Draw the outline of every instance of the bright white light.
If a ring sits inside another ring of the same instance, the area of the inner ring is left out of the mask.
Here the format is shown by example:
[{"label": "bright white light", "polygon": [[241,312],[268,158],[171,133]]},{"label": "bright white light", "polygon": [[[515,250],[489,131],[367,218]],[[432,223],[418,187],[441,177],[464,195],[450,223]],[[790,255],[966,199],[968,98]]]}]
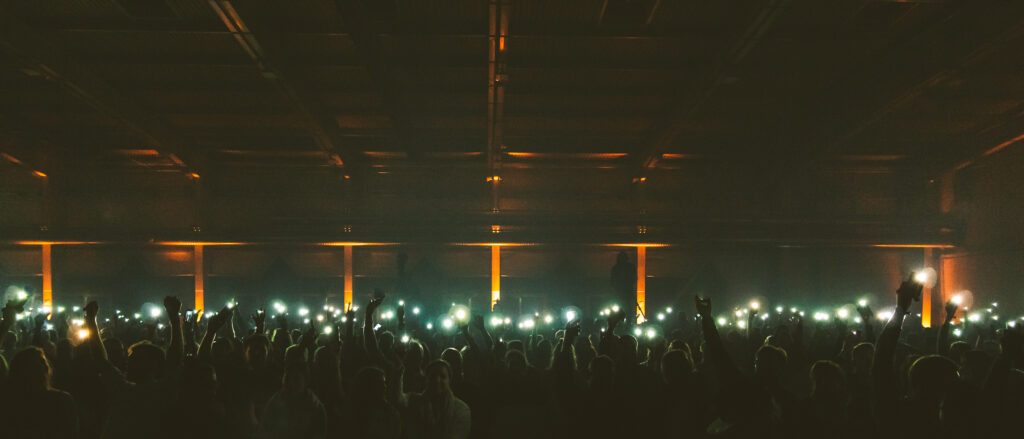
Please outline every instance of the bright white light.
[{"label": "bright white light", "polygon": [[981,319],[981,315],[977,313],[973,313],[968,316],[968,320],[971,322],[979,322]]},{"label": "bright white light", "polygon": [[305,318],[303,321],[304,324],[308,324],[310,323],[310,319],[309,318]]},{"label": "bright white light", "polygon": [[73,312],[77,312],[80,311],[81,308],[78,306],[73,306],[72,310]]},{"label": "bright white light", "polygon": [[164,325],[161,323],[157,325],[160,330],[164,329]]},{"label": "bright white light", "polygon": [[64,313],[66,309],[66,308],[62,306],[58,306],[57,311],[59,313]]},{"label": "bright white light", "polygon": [[573,310],[569,310],[565,312],[565,318],[567,322],[575,321],[577,316],[575,311]]},{"label": "bright white light", "polygon": [[652,339],[655,338],[656,334],[656,331],[652,328],[648,328],[646,332],[646,335],[648,339]]},{"label": "bright white light", "polygon": [[419,315],[421,311],[419,307],[414,307],[412,310],[413,314],[415,315]]},{"label": "bright white light", "polygon": [[893,311],[879,311],[876,316],[878,320],[882,321],[886,321],[890,320],[893,316]]},{"label": "bright white light", "polygon": [[719,317],[717,320],[717,324],[720,326],[725,326],[727,323],[727,319],[724,317]]},{"label": "bright white light", "polygon": [[923,284],[927,282],[928,280],[928,273],[924,271],[920,271],[914,274],[914,280],[918,283]]},{"label": "bright white light", "polygon": [[510,317],[506,317],[504,320],[504,324],[508,325],[511,324],[511,320],[512,321]]},{"label": "bright white light", "polygon": [[342,316],[341,318],[341,322],[345,323],[346,321],[347,323],[347,316]]},{"label": "bright white light", "polygon": [[777,306],[775,309],[776,312],[780,314],[783,313],[784,309],[782,306]]},{"label": "bright white light", "polygon": [[769,317],[768,314],[765,314],[761,316],[761,319],[764,321],[766,321],[768,318]]},{"label": "bright white light", "polygon": [[433,324],[428,322],[426,325],[426,329],[428,330],[432,330],[433,328]]},{"label": "bright white light", "polygon": [[862,321],[861,317],[855,317],[854,320],[855,323],[862,323]]},{"label": "bright white light", "polygon": [[51,312],[51,308],[47,307],[42,307],[39,309],[39,313],[42,314],[50,314]]},{"label": "bright white light", "polygon": [[620,307],[617,305],[613,305],[611,308],[613,312],[618,312],[620,311]]},{"label": "bright white light", "polygon": [[747,322],[744,320],[738,320],[737,323],[737,327],[740,329],[746,329],[747,325]]},{"label": "bright white light", "polygon": [[454,315],[456,319],[461,321],[467,319],[467,314],[466,310],[460,308],[455,311]]},{"label": "bright white light", "polygon": [[734,315],[738,318],[742,317],[744,313],[743,314],[743,310],[736,310],[734,313]]},{"label": "bright white light", "polygon": [[122,313],[121,310],[117,309],[116,311],[115,309],[115,314],[120,315]]},{"label": "bright white light", "polygon": [[993,302],[992,305],[994,307],[998,307],[998,303],[997,302]]},{"label": "bright white light", "polygon": [[141,319],[141,314],[139,313],[134,313],[133,316],[136,320]]},{"label": "bright white light", "polygon": [[322,314],[318,314],[316,317],[316,320],[319,322],[323,322],[325,318]]},{"label": "bright white light", "polygon": [[273,307],[277,313],[278,314],[285,314],[287,310],[287,307],[281,302],[278,301],[273,303]]},{"label": "bright white light", "polygon": [[758,301],[754,300],[749,303],[749,308],[753,310],[759,310],[760,306],[760,304]]},{"label": "bright white light", "polygon": [[849,316],[849,311],[845,308],[841,308],[837,310],[836,315],[839,318],[844,320],[848,318]]},{"label": "bright white light", "polygon": [[399,300],[398,303],[399,306],[403,306],[405,305],[405,301],[403,300]]},{"label": "bright white light", "polygon": [[27,292],[23,290],[17,290],[15,294],[17,299],[17,300],[21,301],[22,300],[26,300],[28,296]]},{"label": "bright white light", "polygon": [[640,336],[642,335],[642,329],[638,327],[635,327],[633,331],[635,336],[639,337]]},{"label": "bright white light", "polygon": [[325,311],[329,311],[331,310],[331,306],[327,305],[329,304],[324,304],[322,309]]},{"label": "bright white light", "polygon": [[662,321],[664,321],[665,317],[665,314],[661,313],[658,313],[656,317],[657,317],[657,320]]},{"label": "bright white light", "polygon": [[954,295],[951,299],[951,303],[955,305],[960,306],[963,304],[963,296],[959,294],[956,294],[958,295]]},{"label": "bright white light", "polygon": [[862,307],[866,307],[868,303],[868,300],[863,298],[858,300],[858,306]]},{"label": "bright white light", "polygon": [[159,318],[162,313],[162,312],[159,308],[155,307],[154,307],[150,309],[149,314],[151,318]]},{"label": "bright white light", "polygon": [[451,329],[454,325],[454,321],[450,318],[446,318],[442,320],[442,325],[444,329]]},{"label": "bright white light", "polygon": [[55,329],[53,325],[49,323],[45,323],[44,326],[47,331]]},{"label": "bright white light", "polygon": [[791,307],[790,310],[791,313],[797,313],[798,309],[795,307]]},{"label": "bright white light", "polygon": [[332,333],[333,331],[333,327],[330,325],[325,325],[323,329],[323,333],[328,335]]},{"label": "bright white light", "polygon": [[393,312],[391,311],[387,311],[381,314],[381,318],[384,320],[389,320],[393,318]]},{"label": "bright white light", "polygon": [[665,311],[667,313],[671,314],[673,311],[672,307],[667,307]]},{"label": "bright white light", "polygon": [[997,315],[992,315],[991,319],[997,321],[999,320],[999,316]]},{"label": "bright white light", "polygon": [[1016,326],[1016,322],[1011,320],[1007,323],[1009,328],[1015,328]]},{"label": "bright white light", "polygon": [[546,324],[550,324],[553,322],[554,318],[549,314],[544,316],[544,321]]},{"label": "bright white light", "polygon": [[503,321],[501,317],[496,316],[492,316],[490,320],[491,325],[494,326],[499,326],[501,325]]},{"label": "bright white light", "polygon": [[954,328],[953,331],[954,336],[959,337],[963,336],[962,335],[962,330],[959,328]]},{"label": "bright white light", "polygon": [[231,309],[235,307],[236,305],[235,301],[233,300],[226,302],[226,307],[229,309]]},{"label": "bright white light", "polygon": [[602,310],[601,310],[599,314],[602,316],[605,316],[610,315],[611,312],[610,309],[606,308]]},{"label": "bright white light", "polygon": [[410,337],[407,335],[402,335],[400,341],[401,339],[401,343],[407,343],[410,341]]},{"label": "bright white light", "polygon": [[536,322],[532,319],[526,319],[521,322],[523,329],[530,329],[534,328]]},{"label": "bright white light", "polygon": [[304,308],[299,308],[298,313],[298,314],[300,317],[304,317],[308,315],[310,311],[309,310],[308,308],[302,307]]},{"label": "bright white light", "polygon": [[79,340],[83,340],[88,338],[90,335],[90,331],[86,328],[82,328],[77,331],[77,336]]},{"label": "bright white light", "polygon": [[829,314],[824,312],[818,311],[820,312],[815,312],[813,315],[813,319],[816,321],[825,321],[829,319]]}]

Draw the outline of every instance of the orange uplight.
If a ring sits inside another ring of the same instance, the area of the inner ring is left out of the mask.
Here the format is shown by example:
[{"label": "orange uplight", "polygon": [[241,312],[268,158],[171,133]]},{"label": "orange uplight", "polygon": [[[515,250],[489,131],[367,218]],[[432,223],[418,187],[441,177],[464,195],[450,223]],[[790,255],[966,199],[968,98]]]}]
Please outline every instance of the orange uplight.
[{"label": "orange uplight", "polygon": [[659,248],[672,246],[670,244],[662,243],[614,243],[612,244],[605,244],[606,246],[613,247],[625,247],[648,248]]},{"label": "orange uplight", "polygon": [[194,172],[191,172],[187,174],[189,178],[193,179],[194,180],[198,180],[200,179],[200,175],[198,173]]},{"label": "orange uplight", "polygon": [[499,39],[499,51],[505,51],[506,36],[500,36]]},{"label": "orange uplight", "polygon": [[52,249],[51,244],[44,244],[42,247],[42,295],[43,307],[52,310],[53,308],[52,271]]},{"label": "orange uplight", "polygon": [[317,245],[322,246],[341,247],[364,246],[384,246],[395,245],[394,243],[374,242],[355,242],[344,241],[340,242],[325,242],[317,243]]},{"label": "orange uplight", "polygon": [[487,182],[499,182],[503,179],[501,177],[497,175],[492,175],[494,176],[488,176],[486,179]]},{"label": "orange uplight", "polygon": [[157,245],[168,246],[236,246],[247,245],[247,243],[239,242],[212,242],[214,241],[206,242],[184,241],[161,241],[156,243]]},{"label": "orange uplight", "polygon": [[646,247],[638,247],[636,260],[637,272],[636,296],[637,318],[637,324],[645,322],[646,308]]},{"label": "orange uplight", "polygon": [[40,245],[78,245],[99,244],[99,242],[81,241],[15,241],[14,244],[17,245],[29,245],[33,246]]},{"label": "orange uplight", "polygon": [[500,242],[486,242],[482,243],[454,243],[450,245],[463,246],[475,246],[492,247],[496,246],[503,247],[515,247],[534,246],[539,244],[533,243],[522,243]]},{"label": "orange uplight", "polygon": [[502,231],[502,229],[500,225],[492,225],[491,228],[491,232],[494,234],[500,234]]},{"label": "orange uplight", "polygon": [[945,249],[954,248],[955,246],[947,244],[875,244],[870,247],[877,248],[903,248],[907,249],[914,248],[925,249],[932,248]]},{"label": "orange uplight", "polygon": [[31,172],[33,173],[33,175],[40,178],[44,178],[44,179],[48,177],[48,175],[41,171],[35,170]]},{"label": "orange uplight", "polygon": [[490,308],[492,312],[500,299],[500,250],[501,246],[495,245],[491,247],[491,306]]},{"label": "orange uplight", "polygon": [[203,245],[194,245],[194,309],[201,313],[204,309],[204,296],[205,298],[204,283],[205,272],[204,265],[204,249]]},{"label": "orange uplight", "polygon": [[344,247],[344,258],[343,303],[343,307],[346,311],[351,309],[353,304],[353,246],[349,245]]}]

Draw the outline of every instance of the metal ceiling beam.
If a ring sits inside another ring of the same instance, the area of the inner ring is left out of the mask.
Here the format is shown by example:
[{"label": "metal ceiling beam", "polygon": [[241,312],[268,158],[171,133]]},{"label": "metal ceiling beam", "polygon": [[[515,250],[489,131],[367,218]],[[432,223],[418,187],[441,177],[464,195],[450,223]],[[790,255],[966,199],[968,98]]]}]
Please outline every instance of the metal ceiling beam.
[{"label": "metal ceiling beam", "polygon": [[[1024,36],[1024,20],[1020,20],[1000,31],[996,31],[993,37],[984,39],[979,45],[970,47],[966,54],[957,58],[950,67],[939,69],[916,81],[912,81],[908,87],[900,89],[897,94],[862,118],[857,118],[854,123],[841,130],[831,138],[817,156],[828,156],[840,153],[849,146],[854,138],[923,95],[935,86],[949,80],[956,80],[966,70]],[[946,22],[961,10],[955,10],[942,24],[919,36],[902,51],[894,53],[888,58],[898,60],[920,60],[914,56],[931,56],[930,52],[922,51],[918,44],[927,43],[935,45],[931,40],[933,32],[961,28],[957,23]],[[875,75],[884,77],[894,70],[891,63],[880,60],[872,64],[878,68]],[[949,36],[959,42],[966,39],[962,32],[955,32]],[[856,77],[860,79],[876,77],[862,73]],[[872,87],[880,81],[865,81]],[[1024,8],[1018,8],[1019,12],[1024,13]],[[944,62],[942,66],[950,66]]]},{"label": "metal ceiling beam", "polygon": [[112,119],[136,135],[149,146],[173,158],[187,168],[186,163],[193,165],[198,158],[194,156],[185,139],[181,138],[159,118],[99,78],[89,73],[86,68],[72,60],[72,56],[65,50],[63,42],[51,34],[40,32],[25,26],[11,13],[0,8],[0,51],[8,53],[13,62],[17,62],[27,74],[36,75],[61,85],[62,89],[97,111]]},{"label": "metal ceiling beam", "polygon": [[251,59],[264,77],[273,83],[279,92],[283,95],[299,114],[309,133],[321,150],[327,153],[331,164],[340,167],[350,160],[355,160],[355,154],[345,150],[343,143],[336,133],[338,129],[333,116],[326,114],[313,99],[302,94],[288,82],[279,65],[271,62],[265,48],[257,38],[248,22],[244,20],[231,0],[207,0],[210,6],[247,56]]},{"label": "metal ceiling beam", "polygon": [[400,144],[406,149],[412,137],[411,133],[412,129],[411,117],[402,102],[402,98],[396,87],[398,80],[395,75],[395,70],[385,56],[380,34],[374,30],[367,9],[366,0],[336,0],[336,5],[344,23],[349,31],[349,35],[355,46],[356,50],[366,69],[377,93],[382,99],[386,110],[392,122],[392,127]]},{"label": "metal ceiling beam", "polygon": [[509,31],[509,23],[512,5],[510,0],[489,0],[488,64],[487,127],[488,133],[486,155],[488,170],[487,182],[491,184],[492,204],[492,212],[498,212],[500,208],[499,189],[501,181],[501,155],[504,142],[503,138],[505,102],[505,90],[507,79],[507,47]]},{"label": "metal ceiling beam", "polygon": [[710,99],[721,86],[726,83],[728,77],[758,43],[788,6],[791,0],[769,0],[754,20],[739,37],[727,55],[722,57],[722,61],[717,67],[710,83],[705,86],[697,96],[685,100],[671,113],[671,117],[656,130],[645,145],[643,145],[637,155],[638,174],[643,174],[646,170],[656,167],[661,156],[692,118]]}]

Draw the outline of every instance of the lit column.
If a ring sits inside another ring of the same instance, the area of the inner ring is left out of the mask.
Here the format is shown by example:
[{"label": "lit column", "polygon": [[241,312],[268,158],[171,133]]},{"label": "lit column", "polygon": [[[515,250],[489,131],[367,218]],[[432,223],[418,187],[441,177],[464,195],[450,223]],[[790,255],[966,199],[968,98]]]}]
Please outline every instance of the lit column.
[{"label": "lit column", "polygon": [[353,247],[350,245],[344,245],[344,264],[343,309],[347,310],[351,309],[353,302]]},{"label": "lit column", "polygon": [[494,244],[491,248],[491,298],[490,305],[491,311],[493,311],[497,303],[501,300],[500,293],[500,246]]},{"label": "lit column", "polygon": [[[922,307],[921,316],[921,322],[923,328],[931,328],[932,312],[932,288],[925,284],[922,289],[921,303]],[[924,267],[928,267],[932,266],[932,260],[933,248],[924,248],[923,254],[924,258]]]},{"label": "lit column", "polygon": [[204,264],[204,247],[200,244],[196,244],[194,247],[194,309],[198,312],[202,312],[204,309],[204,279],[205,275]]},{"label": "lit column", "polygon": [[645,321],[646,309],[646,247],[638,245],[637,250],[636,264],[637,268],[636,279],[636,301],[635,305],[637,314],[637,323],[642,323]]},{"label": "lit column", "polygon": [[42,295],[43,307],[48,309],[53,310],[52,270],[52,244],[42,244]]}]

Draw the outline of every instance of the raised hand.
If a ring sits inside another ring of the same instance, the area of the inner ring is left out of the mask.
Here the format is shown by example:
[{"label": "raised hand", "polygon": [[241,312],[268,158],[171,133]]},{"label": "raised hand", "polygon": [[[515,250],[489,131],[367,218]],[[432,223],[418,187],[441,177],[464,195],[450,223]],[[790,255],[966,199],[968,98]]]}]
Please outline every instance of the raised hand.
[{"label": "raised hand", "polygon": [[215,315],[209,318],[208,321],[207,331],[212,333],[216,333],[218,331],[230,320],[231,316],[231,310],[225,306]]},{"label": "raised hand", "polygon": [[958,309],[958,305],[957,305],[951,301],[947,301],[944,307],[945,311],[945,323],[950,323],[955,317]]},{"label": "raised hand", "polygon": [[266,314],[264,308],[259,308],[256,313],[250,316],[253,322],[257,334],[258,333],[265,333],[265,324]]},{"label": "raised hand", "polygon": [[167,313],[168,317],[172,319],[180,314],[181,309],[182,305],[179,299],[175,296],[166,296],[163,301],[164,306]]},{"label": "raised hand", "polygon": [[712,309],[711,304],[711,299],[707,298],[703,298],[695,295],[695,306],[697,314],[704,318],[711,318],[711,313]]},{"label": "raised hand", "polygon": [[27,302],[27,298],[22,300],[9,300],[5,306],[2,311],[3,318],[14,322],[15,315],[24,311],[24,306]]},{"label": "raised hand", "polygon": [[485,329],[484,323],[484,319],[483,315],[473,315],[471,322],[472,327],[476,329],[481,332],[484,332],[486,328]]},{"label": "raised hand", "polygon": [[365,315],[373,315],[382,303],[384,299],[383,297],[375,297],[369,301],[365,310]]},{"label": "raised hand", "polygon": [[907,279],[902,282],[897,292],[897,307],[905,313],[910,307],[913,301],[920,300],[923,288],[923,285],[914,280],[914,276],[912,273]]},{"label": "raised hand", "polygon": [[866,305],[862,306],[858,305],[856,309],[863,322],[869,322],[874,314],[870,306]]},{"label": "raised hand", "polygon": [[84,308],[85,314],[85,318],[88,320],[95,320],[98,312],[98,303],[95,301],[89,301]]}]

